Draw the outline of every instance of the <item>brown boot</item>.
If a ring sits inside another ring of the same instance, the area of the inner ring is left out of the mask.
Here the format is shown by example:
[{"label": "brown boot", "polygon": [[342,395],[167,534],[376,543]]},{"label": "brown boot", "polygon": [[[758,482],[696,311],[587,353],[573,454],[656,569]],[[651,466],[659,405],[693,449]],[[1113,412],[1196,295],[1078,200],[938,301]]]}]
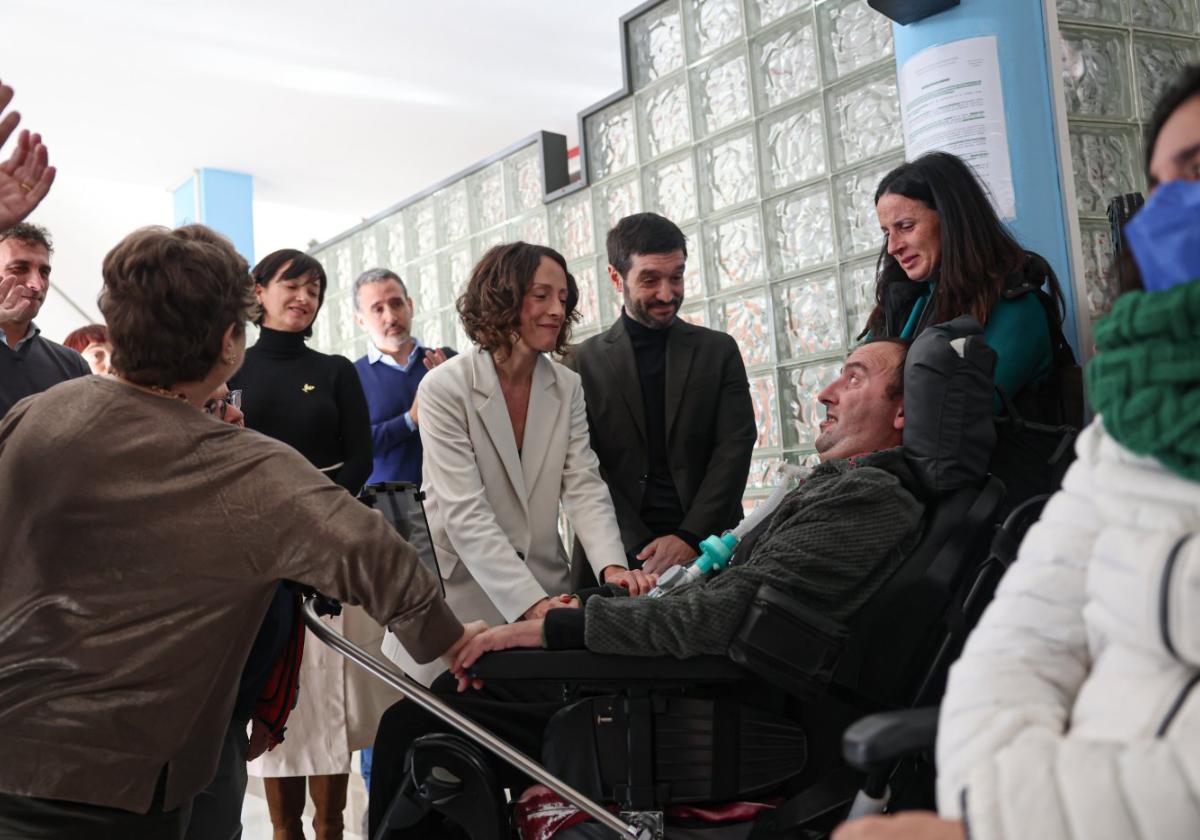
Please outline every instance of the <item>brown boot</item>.
[{"label": "brown boot", "polygon": [[317,840],[343,840],[344,824],[344,812],[347,800],[349,774],[308,776],[308,789],[315,806],[315,814],[313,818],[313,826]]},{"label": "brown boot", "polygon": [[302,825],[302,818],[306,802],[305,787],[305,777],[293,777],[263,778],[264,788],[273,829],[273,840],[304,840]]}]

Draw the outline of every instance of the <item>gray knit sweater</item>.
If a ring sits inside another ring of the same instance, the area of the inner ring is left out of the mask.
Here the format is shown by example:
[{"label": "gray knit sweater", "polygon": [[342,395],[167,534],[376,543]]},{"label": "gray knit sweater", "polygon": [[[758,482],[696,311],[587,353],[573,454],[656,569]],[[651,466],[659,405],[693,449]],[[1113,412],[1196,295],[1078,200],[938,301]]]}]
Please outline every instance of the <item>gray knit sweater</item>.
[{"label": "gray knit sweater", "polygon": [[787,495],[748,558],[705,581],[675,589],[662,598],[589,598],[585,608],[585,647],[599,653],[672,656],[683,658],[705,654],[725,654],[760,584],[767,581],[829,617],[843,622],[849,619],[891,575],[918,540],[924,507],[917,497],[918,484],[898,448],[819,465],[799,487]]}]

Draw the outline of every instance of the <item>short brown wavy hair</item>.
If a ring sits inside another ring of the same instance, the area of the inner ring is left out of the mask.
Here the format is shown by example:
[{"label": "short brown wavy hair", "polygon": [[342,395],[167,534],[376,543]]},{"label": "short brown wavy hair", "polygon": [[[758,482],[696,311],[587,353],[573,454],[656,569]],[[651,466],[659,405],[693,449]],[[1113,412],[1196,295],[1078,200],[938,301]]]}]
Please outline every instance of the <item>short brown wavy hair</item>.
[{"label": "short brown wavy hair", "polygon": [[577,308],[579,297],[578,287],[561,254],[550,247],[519,242],[497,245],[489,249],[474,268],[465,290],[455,303],[464,328],[470,340],[489,353],[508,353],[520,328],[520,318],[526,293],[543,257],[550,258],[564,270],[567,282],[566,313],[554,352],[562,356],[569,344],[571,324],[580,319]]},{"label": "short brown wavy hair", "polygon": [[208,375],[219,359],[224,331],[232,325],[240,333],[257,309],[248,265],[227,239],[204,225],[192,224],[173,230],[159,226],[145,227],[131,233],[106,255],[102,266],[103,286],[97,303],[107,322],[113,350],[112,365],[127,379],[141,385],[171,387],[177,383],[199,381]]}]

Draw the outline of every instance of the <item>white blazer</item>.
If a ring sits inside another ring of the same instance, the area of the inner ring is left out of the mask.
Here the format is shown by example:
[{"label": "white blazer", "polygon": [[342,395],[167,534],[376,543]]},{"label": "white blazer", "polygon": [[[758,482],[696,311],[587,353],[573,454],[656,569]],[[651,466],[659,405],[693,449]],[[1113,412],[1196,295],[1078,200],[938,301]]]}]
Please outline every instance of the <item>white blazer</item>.
[{"label": "white blazer", "polygon": [[[590,445],[587,415],[580,376],[542,355],[534,368],[522,450],[518,452],[511,422],[492,357],[477,350],[454,357],[428,373],[418,389],[426,513],[449,605],[462,622],[482,619],[493,625],[514,621],[543,597],[569,592],[570,560],[557,531],[560,502],[597,576],[607,566],[627,566],[611,496],[599,472],[599,462]],[[408,656],[391,633],[382,650],[412,677],[427,684],[445,668],[439,661],[420,667]]]}]

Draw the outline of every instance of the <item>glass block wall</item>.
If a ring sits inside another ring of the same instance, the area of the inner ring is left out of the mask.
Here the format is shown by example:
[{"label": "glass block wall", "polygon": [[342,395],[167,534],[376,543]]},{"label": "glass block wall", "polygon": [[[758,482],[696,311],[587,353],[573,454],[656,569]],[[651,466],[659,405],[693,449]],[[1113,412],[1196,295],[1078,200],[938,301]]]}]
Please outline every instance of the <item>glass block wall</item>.
[{"label": "glass block wall", "polygon": [[1112,264],[1112,244],[1105,210],[1111,197],[1136,190],[1145,194],[1143,132],[1157,98],[1183,65],[1200,60],[1200,12],[1196,0],[1057,0],[1063,78],[1079,222],[1084,254],[1083,280],[1089,314],[1094,319],[1108,310],[1117,290]]},{"label": "glass block wall", "polygon": [[750,500],[771,488],[780,460],[808,460],[821,412],[815,395],[832,379],[869,309],[880,236],[871,198],[881,176],[904,159],[890,21],[859,0],[670,0],[647,6],[624,22],[629,77],[625,91],[582,113],[583,183],[545,195],[538,144],[532,142],[313,250],[330,273],[332,286],[315,330],[315,347],[353,357],[366,351],[354,324],[350,285],[362,269],[385,264],[402,274],[418,304],[414,332],[427,344],[467,345],[452,308],[475,260],[494,243],[516,239],[549,243],[565,255],[582,291],[583,321],[574,332],[577,340],[596,334],[619,316],[620,302],[607,279],[604,237],[612,222],[632,212],[651,209],[675,220],[689,236],[689,269],[682,318],[733,334],[739,343],[749,374],[759,433],[748,493]]}]

